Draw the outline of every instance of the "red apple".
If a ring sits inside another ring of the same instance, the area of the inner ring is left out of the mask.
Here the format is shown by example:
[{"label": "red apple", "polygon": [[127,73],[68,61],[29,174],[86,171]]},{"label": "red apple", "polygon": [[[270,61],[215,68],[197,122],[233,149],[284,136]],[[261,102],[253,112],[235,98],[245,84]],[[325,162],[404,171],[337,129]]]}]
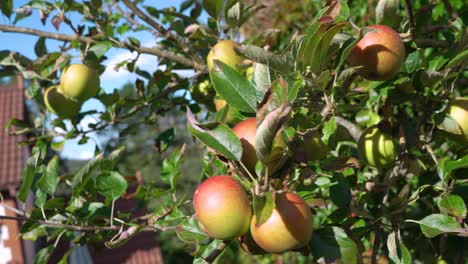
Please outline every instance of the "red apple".
[{"label": "red apple", "polygon": [[209,178],[199,185],[194,194],[193,201],[197,219],[205,232],[211,237],[218,239],[227,240],[235,238],[244,234],[249,230],[249,225],[252,214],[249,198],[241,185],[233,178],[229,176],[214,176]]},{"label": "red apple", "polygon": [[389,27],[384,25],[373,25],[367,27],[376,30],[366,34],[358,43],[356,47],[353,49],[348,58],[349,63],[353,66],[362,66],[362,69],[358,73],[363,77],[369,80],[379,81],[388,80],[395,76],[399,71],[401,66],[405,59],[405,48],[399,35],[396,31]]},{"label": "red apple", "polygon": [[250,118],[240,122],[234,126],[233,130],[236,135],[240,140],[242,144],[243,151],[241,161],[251,173],[255,173],[255,166],[257,162],[256,150],[255,149],[256,125],[256,118]]},{"label": "red apple", "polygon": [[66,69],[62,72],[61,79],[59,89],[64,95],[73,99],[80,102],[83,102],[90,98],[94,96],[98,93],[100,87],[100,83],[99,76],[95,70],[83,64],[72,64],[65,68]]},{"label": "red apple", "polygon": [[267,252],[274,253],[282,253],[286,251],[302,248],[308,243],[312,235],[312,217],[311,212],[305,201],[296,194],[289,192],[276,194],[275,205],[272,215],[263,224],[257,224],[255,215],[252,219],[250,228],[252,236],[256,243]]}]

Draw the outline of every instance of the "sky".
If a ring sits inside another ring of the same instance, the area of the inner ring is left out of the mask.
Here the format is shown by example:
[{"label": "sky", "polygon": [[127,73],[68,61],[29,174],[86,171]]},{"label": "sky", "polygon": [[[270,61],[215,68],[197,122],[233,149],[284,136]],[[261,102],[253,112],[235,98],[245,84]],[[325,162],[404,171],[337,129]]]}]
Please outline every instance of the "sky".
[{"label": "sky", "polygon": [[[113,69],[118,62],[135,57],[131,52],[121,49],[112,48],[106,54],[107,60],[103,62],[106,66],[105,72],[100,76],[101,86],[105,92],[111,92],[115,89],[121,88],[125,83],[134,81],[137,75],[129,72],[124,69],[117,71]],[[16,51],[32,59],[37,58],[34,51],[34,46],[38,39],[37,36],[13,33],[8,33],[0,32],[0,50],[9,50]],[[82,159],[88,159],[92,158],[95,150],[95,144],[101,141],[99,137],[95,134],[88,134],[93,139],[82,145],[78,145],[79,139],[69,140],[65,143],[64,147],[60,154],[63,158]],[[34,28],[40,30],[65,34],[73,34],[73,31],[66,25],[63,22],[58,31],[53,27],[49,17],[45,25],[40,22],[38,10],[34,10],[31,16],[20,21],[15,26]],[[151,72],[158,68],[156,56],[142,54],[136,64],[141,68]],[[145,2],[158,9],[172,6],[178,8],[180,4],[183,0],[151,0]],[[131,35],[138,39],[142,46],[150,47],[155,44],[156,40],[150,33],[138,33],[135,35]],[[97,99],[91,99],[83,104],[82,111],[92,110],[95,109],[99,111],[105,110],[103,106]],[[83,128],[87,128],[89,124],[97,122],[97,116],[87,116],[81,120],[80,124]],[[46,45],[49,52],[57,51],[61,42],[53,40],[46,40]],[[14,8],[17,9],[30,1],[24,0],[14,0]],[[80,16],[76,13],[67,16],[75,24],[80,22]],[[0,19],[0,24],[10,24],[13,23],[3,16]],[[202,15],[201,21],[206,21],[206,15]],[[76,57],[73,62],[79,62]],[[75,57],[78,54],[70,54]]]}]

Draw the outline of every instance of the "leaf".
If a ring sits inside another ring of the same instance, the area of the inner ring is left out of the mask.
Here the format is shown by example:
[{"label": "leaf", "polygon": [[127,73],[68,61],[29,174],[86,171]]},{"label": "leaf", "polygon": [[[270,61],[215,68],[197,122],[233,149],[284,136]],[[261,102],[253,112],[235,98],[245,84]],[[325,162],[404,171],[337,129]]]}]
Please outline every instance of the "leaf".
[{"label": "leaf", "polygon": [[322,132],[323,135],[321,139],[325,144],[328,144],[328,142],[331,136],[336,132],[337,126],[336,122],[334,118],[329,119],[331,120],[326,121],[323,127]]},{"label": "leaf", "polygon": [[173,141],[175,137],[175,129],[173,128],[169,128],[162,133],[156,138],[155,143],[160,153],[165,151]]},{"label": "leaf", "polygon": [[160,171],[163,181],[171,186],[172,190],[175,190],[176,188],[177,181],[181,173],[181,171],[180,167],[182,163],[185,150],[185,146],[184,144],[181,148],[174,150],[168,158],[164,160]]},{"label": "leaf", "polygon": [[42,37],[40,37],[36,43],[34,47],[35,53],[37,57],[40,57],[47,54],[48,53],[47,48],[45,44],[45,42],[46,38]]},{"label": "leaf", "polygon": [[440,178],[445,181],[450,176],[453,171],[459,169],[468,167],[468,154],[457,160],[451,160],[447,157],[444,158],[438,161],[437,171]]},{"label": "leaf", "polygon": [[13,11],[13,0],[3,0],[1,1],[0,2],[0,9],[3,14],[9,19]]},{"label": "leaf", "polygon": [[419,221],[413,220],[405,220],[408,222],[412,222],[416,223],[420,225],[421,230],[426,237],[432,238],[444,233],[455,233],[460,231],[461,227],[454,217],[449,216],[441,214],[432,214]]},{"label": "leaf", "polygon": [[37,166],[40,155],[40,151],[37,149],[34,155],[28,158],[22,174],[23,182],[19,191],[18,195],[18,199],[23,202],[26,202],[27,198],[32,186],[36,172],[36,166]]},{"label": "leaf", "polygon": [[209,147],[212,148],[228,158],[229,159],[239,161],[242,155],[242,146],[240,140],[228,126],[224,124],[207,125],[203,125],[198,122],[188,107],[187,108],[187,113],[188,127],[191,134],[199,139],[205,144]]},{"label": "leaf", "polygon": [[37,252],[34,258],[34,264],[47,264],[49,261],[49,259],[53,252],[55,248],[53,245],[50,245],[50,246],[43,248]]},{"label": "leaf", "polygon": [[292,70],[291,64],[283,57],[253,45],[241,45],[235,48],[237,51],[249,59],[260,64],[263,64],[274,70],[275,70],[287,76]]},{"label": "leaf", "polygon": [[265,64],[255,63],[254,68],[254,73],[253,78],[255,83],[256,89],[256,95],[257,101],[262,101],[263,97],[270,87],[272,83],[272,78],[269,67]]},{"label": "leaf", "polygon": [[90,47],[89,51],[94,53],[97,58],[101,58],[112,46],[112,42],[108,41],[109,40],[105,40],[97,43]]},{"label": "leaf", "polygon": [[376,20],[377,24],[381,24],[397,28],[400,22],[400,17],[398,13],[399,5],[399,0],[380,0],[377,5],[376,10]]},{"label": "leaf", "polygon": [[253,204],[254,214],[256,218],[256,223],[257,225],[261,225],[267,221],[270,217],[272,214],[275,207],[275,200],[274,193],[270,192],[265,192],[263,196],[259,196],[255,194],[253,196]]},{"label": "leaf", "polygon": [[117,172],[113,171],[112,172],[108,172],[104,174],[99,175],[96,179],[96,188],[102,195],[111,200],[115,200],[124,194],[127,188],[127,182],[124,177]]},{"label": "leaf", "polygon": [[321,36],[320,41],[313,55],[315,59],[307,66],[311,66],[312,72],[317,74],[321,72],[325,67],[327,62],[328,52],[331,45],[330,44],[333,38],[341,29],[349,24],[346,20],[341,22],[337,23],[330,27],[326,32],[326,33]]},{"label": "leaf", "polygon": [[75,195],[81,193],[84,187],[90,179],[94,171],[102,161],[104,153],[100,153],[91,160],[89,161],[79,169],[77,173],[73,176],[72,183],[72,188],[74,188],[74,191],[73,191]]},{"label": "leaf", "polygon": [[460,196],[451,194],[443,194],[441,198],[438,203],[439,209],[440,207],[441,212],[450,214],[457,217],[465,218],[467,213],[466,205],[465,205],[464,201]]},{"label": "leaf", "polygon": [[270,155],[273,139],[280,128],[287,119],[289,115],[291,108],[284,103],[281,107],[269,113],[265,118],[260,124],[257,129],[255,140],[255,146],[257,158],[264,163],[268,163],[268,158]]},{"label": "leaf", "polygon": [[387,240],[387,246],[389,253],[389,257],[392,261],[393,263],[410,264],[411,264],[411,256],[408,250],[404,244],[402,242],[399,231],[394,231],[389,234]]},{"label": "leaf", "polygon": [[459,64],[464,63],[468,60],[468,49],[465,49],[465,50],[458,54],[453,58],[449,61],[445,68],[446,69],[452,68],[459,65]]},{"label": "leaf", "polygon": [[58,156],[54,156],[49,162],[47,166],[47,168],[43,176],[39,179],[38,184],[39,188],[43,191],[51,195],[55,193],[59,180],[57,172],[59,161],[59,160]]},{"label": "leaf", "polygon": [[418,51],[414,51],[408,55],[402,66],[402,72],[408,73],[412,73],[419,69],[420,65],[420,52]]},{"label": "leaf", "polygon": [[356,244],[352,239],[348,237],[345,231],[339,227],[334,226],[330,227],[327,227],[315,230],[311,240],[309,244],[312,252],[315,258],[324,257],[326,262],[329,263],[339,260],[342,263],[353,264],[357,263],[357,258],[359,254],[358,248]]},{"label": "leaf", "polygon": [[198,241],[207,240],[208,238],[207,234],[199,227],[198,222],[195,218],[191,217],[193,218],[186,219],[179,225],[176,228],[176,233],[179,238],[183,241],[187,243],[197,243]]},{"label": "leaf", "polygon": [[351,201],[352,196],[351,195],[351,190],[350,185],[347,179],[342,175],[336,175],[333,179],[335,180],[333,185],[330,188],[330,197],[334,204],[335,203],[338,207],[343,208],[347,208],[349,205]]},{"label": "leaf", "polygon": [[437,113],[435,114],[434,115],[434,121],[438,129],[439,128],[440,129],[456,135],[461,135],[462,133],[461,129],[459,125],[456,120],[454,120],[451,116],[446,113]]},{"label": "leaf", "polygon": [[226,100],[229,105],[243,112],[250,113],[254,113],[256,110],[256,96],[255,87],[246,79],[235,70],[222,62],[215,59],[216,66],[214,71],[210,72],[210,76],[214,87],[219,96]]}]

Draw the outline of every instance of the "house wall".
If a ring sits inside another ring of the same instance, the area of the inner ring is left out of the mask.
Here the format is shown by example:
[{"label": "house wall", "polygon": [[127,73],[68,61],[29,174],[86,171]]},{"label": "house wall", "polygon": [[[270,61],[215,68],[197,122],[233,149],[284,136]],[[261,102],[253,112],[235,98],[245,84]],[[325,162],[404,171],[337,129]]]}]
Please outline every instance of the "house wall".
[{"label": "house wall", "polygon": [[[19,226],[17,221],[11,220],[0,220],[0,264],[16,264],[25,263],[23,256],[22,245],[21,240],[19,236]],[[12,211],[0,204],[0,215],[14,217],[17,215]],[[14,200],[8,198],[3,201],[6,205],[11,207],[16,208],[16,204]]]}]

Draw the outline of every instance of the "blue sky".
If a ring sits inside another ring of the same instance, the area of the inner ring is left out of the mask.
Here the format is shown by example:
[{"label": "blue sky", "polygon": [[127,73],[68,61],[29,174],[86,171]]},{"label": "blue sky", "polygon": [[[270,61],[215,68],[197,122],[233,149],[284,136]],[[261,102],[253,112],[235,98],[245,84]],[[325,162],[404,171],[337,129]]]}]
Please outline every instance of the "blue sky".
[{"label": "blue sky", "polygon": [[[107,67],[105,72],[101,76],[101,86],[106,92],[110,92],[121,87],[126,83],[136,79],[136,75],[121,69],[117,72],[112,68],[119,62],[136,56],[125,50],[112,48],[106,55],[108,58],[104,63]],[[0,32],[0,50],[10,50],[17,51],[26,56],[32,59],[36,58],[34,50],[34,46],[38,39],[36,36],[12,33],[6,33]],[[90,136],[95,140],[89,140],[85,145],[77,145],[79,139],[67,141],[61,154],[64,158],[87,159],[92,158],[95,148],[95,142],[100,142],[99,138],[95,134]],[[35,28],[40,30],[65,34],[70,34],[74,33],[63,22],[58,32],[53,26],[50,21],[52,17],[47,18],[46,26],[41,24],[38,11],[34,10],[31,16],[18,22],[16,26]],[[137,63],[139,67],[149,71],[154,71],[157,67],[157,57],[148,55],[141,55]],[[173,6],[177,8],[183,0],[153,0],[145,2],[151,4],[157,9]],[[133,36],[139,39],[143,46],[153,46],[156,42],[155,38],[149,33],[139,33]],[[82,107],[83,111],[94,109],[100,110],[104,109],[101,103],[95,99],[90,99]],[[49,52],[59,50],[58,47],[62,43],[54,40],[46,40],[46,44]],[[87,128],[88,124],[96,122],[97,116],[88,116],[83,119],[80,125]],[[14,9],[18,8],[29,2],[25,0],[14,0]],[[81,22],[79,14],[72,14],[69,18],[74,24]],[[5,17],[0,17],[0,24],[10,24],[11,22]],[[206,16],[202,16],[202,21],[206,22]],[[75,57],[78,54],[70,54]]]}]

